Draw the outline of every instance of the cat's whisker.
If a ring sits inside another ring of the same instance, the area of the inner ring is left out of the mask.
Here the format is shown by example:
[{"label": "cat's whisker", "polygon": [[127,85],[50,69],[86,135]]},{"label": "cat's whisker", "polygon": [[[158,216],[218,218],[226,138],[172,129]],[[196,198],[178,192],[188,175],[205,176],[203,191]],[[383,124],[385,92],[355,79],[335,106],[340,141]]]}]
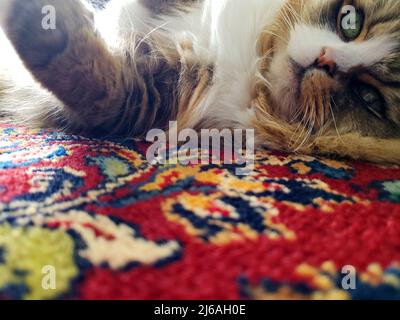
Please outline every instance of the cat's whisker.
[{"label": "cat's whisker", "polygon": [[289,123],[293,124],[291,123],[296,123],[301,114],[301,110],[299,107],[298,109],[291,118],[289,122]]},{"label": "cat's whisker", "polygon": [[136,52],[137,49],[146,41],[151,37],[151,35],[161,29],[166,25],[167,25],[167,22],[164,23],[156,27],[151,30],[141,38],[141,39],[135,46],[134,51]]},{"label": "cat's whisker", "polygon": [[287,28],[291,28],[293,26],[293,22],[291,21],[289,16],[287,15],[285,10],[282,11],[282,16],[283,20],[285,23]]},{"label": "cat's whisker", "polygon": [[[300,107],[297,107],[297,109],[293,116],[291,118],[290,123],[295,123],[299,122],[297,120],[301,121],[300,122],[304,121],[304,115],[303,111],[305,107],[304,101]],[[303,118],[301,119],[298,118],[303,114]]]},{"label": "cat's whisker", "polygon": [[266,85],[268,89],[271,89],[271,85],[269,81],[261,74],[262,73],[258,71],[256,74],[256,78],[261,81],[264,85]]},{"label": "cat's whisker", "polygon": [[[302,20],[299,14],[295,9],[290,2],[287,2],[285,5],[285,10],[283,10],[283,18],[287,25],[288,29],[292,29],[295,25],[297,23]],[[290,14],[290,18],[289,16]]]},{"label": "cat's whisker", "polygon": [[271,35],[279,39],[285,43],[286,44],[288,44],[288,39],[284,38],[281,36],[270,30],[263,30],[261,34],[266,34]]},{"label": "cat's whisker", "polygon": [[318,125],[318,128],[322,127],[324,123],[325,113],[325,95],[319,95],[318,97],[317,106],[315,111],[315,115],[316,121]]},{"label": "cat's whisker", "polygon": [[[331,104],[330,102],[329,106],[332,117],[333,122],[335,127],[335,130],[340,141],[343,142],[343,140],[341,136],[340,132],[338,128],[337,123],[335,118],[333,109]],[[337,108],[335,101],[332,99],[330,99],[330,101],[331,103],[332,101],[336,108]]]},{"label": "cat's whisker", "polygon": [[[304,104],[302,108],[305,108],[305,113],[304,111],[303,117],[295,131],[293,135],[296,135],[298,131],[300,128],[301,126],[301,132],[298,134],[296,139],[293,144],[294,146],[298,145],[297,146],[294,151],[298,151],[300,149],[303,142],[297,145],[297,143],[305,133],[307,133],[306,129],[308,121],[309,121],[309,117],[308,113],[311,112],[309,100],[307,97],[304,102]],[[303,140],[304,141],[305,137]]]},{"label": "cat's whisker", "polygon": [[303,141],[300,144],[296,150],[297,151],[301,150],[302,148],[306,146],[307,141],[309,141],[312,135],[313,129],[314,131],[315,122],[315,118],[317,105],[317,101],[314,100],[310,105],[310,113],[306,123],[305,124],[306,131],[305,134]]},{"label": "cat's whisker", "polygon": [[[298,134],[298,133],[301,127],[302,128],[304,132],[304,127],[302,127],[302,122],[299,122],[299,123],[293,131],[291,136],[290,139],[291,143],[290,147],[294,147],[299,139],[300,138],[300,134]],[[303,117],[304,119],[304,116]]]},{"label": "cat's whisker", "polygon": [[298,124],[294,132],[294,135],[296,135],[296,134],[304,122],[305,118],[306,118],[307,108],[305,103],[303,103],[299,109],[299,110],[303,111],[302,110],[306,109],[306,111],[304,112],[299,112],[298,117],[302,114],[302,118],[300,119]]},{"label": "cat's whisker", "polygon": [[317,119],[318,123],[318,127],[316,132],[314,136],[315,136],[314,140],[320,137],[324,131],[326,123],[326,112],[327,100],[327,96],[325,95],[324,94],[321,98],[321,104],[320,108],[319,119]]},{"label": "cat's whisker", "polygon": [[[271,89],[271,85],[270,83],[262,73],[262,71],[261,73],[262,68],[257,68],[257,71],[255,75],[257,79],[261,81],[264,85],[266,85],[268,89]],[[258,61],[259,64],[263,62],[266,58],[267,60],[272,51],[272,48],[269,48]]]}]

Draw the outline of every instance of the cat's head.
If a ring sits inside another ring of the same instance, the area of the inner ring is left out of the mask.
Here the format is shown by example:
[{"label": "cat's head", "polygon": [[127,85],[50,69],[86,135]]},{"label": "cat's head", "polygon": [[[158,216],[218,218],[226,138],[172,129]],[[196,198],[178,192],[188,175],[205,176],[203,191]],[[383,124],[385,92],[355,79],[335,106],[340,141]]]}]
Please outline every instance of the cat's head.
[{"label": "cat's head", "polygon": [[[306,143],[318,137],[327,137],[339,139],[350,136],[354,149],[345,146],[346,150],[343,154],[352,156],[357,150],[368,146],[367,142],[384,144],[386,140],[391,143],[400,137],[400,0],[292,0],[284,8],[274,28],[266,31],[271,36],[263,40],[270,42],[270,47],[266,46],[271,51],[268,66],[264,72],[267,83],[265,92],[268,97],[269,111],[283,121],[290,124],[295,138],[291,140],[292,148],[304,147]],[[398,157],[400,163],[400,142],[388,158]],[[357,158],[363,156],[354,154]],[[385,152],[391,152],[383,148]]]}]

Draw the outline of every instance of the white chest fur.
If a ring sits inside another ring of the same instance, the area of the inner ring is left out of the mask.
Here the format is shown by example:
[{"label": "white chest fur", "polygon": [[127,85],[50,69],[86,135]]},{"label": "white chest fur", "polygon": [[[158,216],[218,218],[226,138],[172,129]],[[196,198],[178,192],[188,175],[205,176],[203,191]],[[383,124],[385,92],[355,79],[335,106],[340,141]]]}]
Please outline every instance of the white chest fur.
[{"label": "white chest fur", "polygon": [[[271,23],[283,4],[285,0],[206,0],[204,10],[209,16],[209,20],[202,21],[211,25],[208,47],[209,58],[215,67],[214,84],[207,96],[199,107],[198,118],[209,117],[213,118],[215,123],[225,126],[250,127],[253,114],[251,106],[251,91],[257,76],[258,64],[261,58],[257,52],[257,42],[262,32]],[[204,30],[208,26],[204,25]]]},{"label": "white chest fur", "polygon": [[[164,30],[167,36],[173,41],[179,41],[184,37],[190,37],[194,44],[195,56],[200,62],[214,65],[214,73],[213,84],[208,93],[201,102],[193,115],[190,125],[194,126],[199,121],[205,118],[210,118],[220,127],[229,126],[250,127],[253,114],[251,107],[251,89],[256,79],[258,64],[260,60],[256,48],[258,39],[266,26],[272,22],[285,0],[206,0],[189,12],[160,17],[153,19],[151,14],[135,0],[123,0],[123,5],[119,4],[118,17],[118,28],[120,33],[129,32],[134,29],[149,33],[155,30]],[[106,19],[110,21],[111,10],[104,15]]]}]

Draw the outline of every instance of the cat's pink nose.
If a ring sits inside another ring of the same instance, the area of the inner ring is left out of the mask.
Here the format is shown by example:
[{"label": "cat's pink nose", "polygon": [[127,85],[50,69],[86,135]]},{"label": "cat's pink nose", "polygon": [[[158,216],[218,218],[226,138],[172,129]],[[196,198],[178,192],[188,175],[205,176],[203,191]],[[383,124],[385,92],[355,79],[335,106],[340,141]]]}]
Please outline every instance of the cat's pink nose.
[{"label": "cat's pink nose", "polygon": [[337,65],[335,61],[334,60],[334,54],[333,49],[329,48],[330,47],[326,47],[322,49],[322,50],[319,57],[316,60],[315,65],[320,68],[324,69],[326,71],[331,75],[334,75],[337,69]]}]

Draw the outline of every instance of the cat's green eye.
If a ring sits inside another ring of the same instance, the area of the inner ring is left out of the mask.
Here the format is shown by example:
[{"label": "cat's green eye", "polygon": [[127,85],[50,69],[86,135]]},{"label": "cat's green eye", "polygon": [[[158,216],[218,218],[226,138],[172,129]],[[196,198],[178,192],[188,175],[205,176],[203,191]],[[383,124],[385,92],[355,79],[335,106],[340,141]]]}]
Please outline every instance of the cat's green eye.
[{"label": "cat's green eye", "polygon": [[346,13],[341,13],[340,15],[339,24],[341,33],[345,40],[350,41],[356,40],[362,32],[364,24],[364,14],[360,11],[350,10]]},{"label": "cat's green eye", "polygon": [[383,119],[385,114],[385,104],[383,99],[381,95],[378,90],[368,85],[360,84],[355,89],[356,94],[363,105],[367,110],[378,118]]}]

